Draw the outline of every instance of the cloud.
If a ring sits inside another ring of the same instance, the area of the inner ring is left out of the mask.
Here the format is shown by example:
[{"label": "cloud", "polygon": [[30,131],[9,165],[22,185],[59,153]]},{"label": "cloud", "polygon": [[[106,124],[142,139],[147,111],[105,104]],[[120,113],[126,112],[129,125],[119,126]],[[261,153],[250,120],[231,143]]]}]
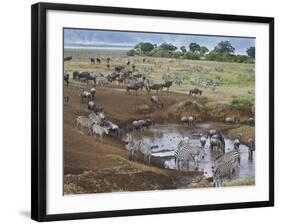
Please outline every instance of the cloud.
[{"label": "cloud", "polygon": [[253,38],[232,37],[216,36],[192,35],[188,34],[184,35],[180,34],[172,34],[152,33],[136,32],[114,31],[99,30],[77,29],[64,29],[64,43],[69,46],[74,45],[92,45],[99,46],[97,45],[118,46],[123,47],[133,46],[140,42],[150,42],[158,44],[165,42],[171,43],[179,48],[181,46],[186,46],[188,49],[188,45],[193,42],[206,46],[210,51],[221,41],[229,40],[233,46],[236,48],[235,53],[246,53],[246,49],[251,46],[255,46],[255,39]]}]

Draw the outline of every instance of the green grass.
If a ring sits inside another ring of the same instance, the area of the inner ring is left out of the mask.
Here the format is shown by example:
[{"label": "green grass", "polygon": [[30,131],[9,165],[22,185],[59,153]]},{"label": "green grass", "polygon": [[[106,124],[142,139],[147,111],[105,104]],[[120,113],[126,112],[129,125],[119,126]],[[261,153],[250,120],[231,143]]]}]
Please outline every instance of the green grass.
[{"label": "green grass", "polygon": [[[153,69],[149,79],[153,79],[157,83],[162,82],[162,76],[167,73],[174,74],[180,77],[184,78],[184,82],[180,87],[174,84],[170,89],[171,91],[183,93],[187,94],[191,88],[197,87],[190,84],[190,80],[197,77],[211,79],[222,78],[222,85],[220,86],[214,91],[209,87],[196,86],[203,90],[203,96],[208,97],[208,102],[206,102],[206,106],[213,103],[218,104],[226,104],[231,105],[236,108],[247,108],[250,104],[254,104],[254,95],[247,93],[255,87],[255,64],[233,63],[209,61],[201,61],[182,59],[161,58],[145,57],[151,61],[145,62],[142,61],[142,57],[135,56],[131,57],[126,56],[126,51],[108,50],[87,50],[65,49],[64,56],[66,57],[72,55],[74,60],[65,63],[65,71],[73,72],[74,71],[92,71],[101,72],[106,75],[111,73],[116,65],[125,65],[128,59],[134,62],[136,69],[141,69],[149,67]],[[100,57],[102,58],[111,57],[111,68],[108,70],[104,61],[101,65],[95,65],[90,63],[89,57]],[[199,68],[200,70],[195,72],[187,69],[195,67]]]}]

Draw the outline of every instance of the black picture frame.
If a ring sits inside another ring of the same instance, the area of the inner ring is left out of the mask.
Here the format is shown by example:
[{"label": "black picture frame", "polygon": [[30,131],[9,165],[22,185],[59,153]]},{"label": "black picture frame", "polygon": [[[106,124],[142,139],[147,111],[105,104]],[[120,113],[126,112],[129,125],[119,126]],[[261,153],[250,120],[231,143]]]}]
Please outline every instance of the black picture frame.
[{"label": "black picture frame", "polygon": [[[274,18],[233,15],[202,13],[175,11],[170,11],[143,9],[111,7],[81,5],[46,3],[38,3],[32,5],[31,22],[32,27],[31,34],[32,38],[31,51],[31,69],[32,81],[31,86],[32,104],[31,113],[32,139],[31,172],[32,176],[31,185],[31,218],[38,221],[70,220],[79,219],[138,215],[169,213],[188,212],[212,210],[247,208],[274,206]],[[241,22],[249,22],[269,24],[269,115],[269,161],[269,201],[264,201],[203,205],[189,206],[165,207],[142,209],[123,210],[62,214],[54,214],[50,215],[46,214],[46,129],[47,125],[46,120],[46,41],[46,12],[49,10],[57,10],[81,12],[86,12],[88,13],[95,12],[117,14],[132,15],[155,16],[198,19]]]}]

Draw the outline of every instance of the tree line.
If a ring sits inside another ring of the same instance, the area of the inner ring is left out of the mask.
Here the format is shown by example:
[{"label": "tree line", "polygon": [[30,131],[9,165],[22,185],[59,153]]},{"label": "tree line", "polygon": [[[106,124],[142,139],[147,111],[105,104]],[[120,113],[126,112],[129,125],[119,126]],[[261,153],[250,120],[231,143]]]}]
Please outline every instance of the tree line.
[{"label": "tree line", "polygon": [[222,61],[227,62],[250,63],[255,63],[255,47],[253,46],[249,47],[246,51],[247,55],[243,55],[235,54],[235,49],[229,41],[221,41],[215,46],[213,50],[210,51],[206,46],[201,46],[197,43],[193,42],[189,44],[188,49],[184,46],[181,46],[179,49],[175,46],[173,44],[164,42],[159,45],[148,42],[141,42],[135,45],[133,49],[129,50],[127,53],[128,56],[136,56],[134,55],[143,56],[159,57],[174,58],[179,58],[195,60],[201,60]]}]

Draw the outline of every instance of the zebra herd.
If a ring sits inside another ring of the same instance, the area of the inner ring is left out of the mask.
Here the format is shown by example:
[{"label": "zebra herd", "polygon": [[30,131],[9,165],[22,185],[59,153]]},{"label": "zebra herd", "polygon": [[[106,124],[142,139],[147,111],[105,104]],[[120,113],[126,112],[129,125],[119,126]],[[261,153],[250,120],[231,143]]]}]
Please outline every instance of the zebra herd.
[{"label": "zebra herd", "polygon": [[[178,144],[176,149],[174,153],[175,164],[175,168],[181,170],[183,169],[185,164],[188,170],[190,161],[195,170],[199,170],[199,162],[204,159],[205,154],[206,156],[205,146],[208,139],[209,139],[210,151],[215,158],[212,168],[213,176],[213,186],[218,187],[222,186],[223,180],[227,178],[231,178],[234,173],[236,172],[240,165],[240,160],[241,160],[239,147],[240,145],[240,141],[238,137],[233,141],[234,147],[232,151],[225,152],[225,141],[220,131],[218,130],[212,129],[205,135],[201,135],[200,140],[200,146],[191,144],[188,137],[183,137]],[[248,159],[253,161],[253,153],[255,150],[255,143],[253,138],[249,138],[248,143]]]}]

